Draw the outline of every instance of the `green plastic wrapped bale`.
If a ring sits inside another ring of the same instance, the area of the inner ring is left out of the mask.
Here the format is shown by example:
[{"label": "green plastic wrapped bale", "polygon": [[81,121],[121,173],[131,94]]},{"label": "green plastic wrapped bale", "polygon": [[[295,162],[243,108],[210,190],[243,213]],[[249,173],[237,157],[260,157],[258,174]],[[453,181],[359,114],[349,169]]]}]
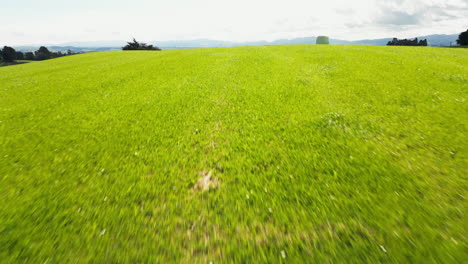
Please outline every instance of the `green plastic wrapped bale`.
[{"label": "green plastic wrapped bale", "polygon": [[326,45],[330,44],[329,41],[329,37],[325,36],[319,36],[318,38],[317,36],[316,44],[326,44]]}]

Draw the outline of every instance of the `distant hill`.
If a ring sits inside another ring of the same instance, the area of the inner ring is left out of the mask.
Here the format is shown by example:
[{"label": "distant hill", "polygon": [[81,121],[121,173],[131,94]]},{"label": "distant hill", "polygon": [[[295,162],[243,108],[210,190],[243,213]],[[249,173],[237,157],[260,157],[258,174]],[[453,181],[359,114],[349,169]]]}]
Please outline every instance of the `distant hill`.
[{"label": "distant hill", "polygon": [[[116,50],[120,50],[121,48],[116,46],[112,47],[113,46],[105,47],[92,47],[70,46],[60,46],[56,45],[52,46],[47,46],[46,44],[46,46],[50,51],[59,52],[59,51],[63,52],[67,52],[67,50],[71,50],[74,52],[84,53],[89,52],[105,51]],[[15,50],[23,52],[33,52],[39,49],[39,46],[14,46]]]},{"label": "distant hill", "polygon": [[[198,48],[221,47],[250,46],[273,45],[307,44],[316,44],[316,37],[302,37],[304,38],[285,39],[281,39],[268,42],[268,41],[238,42],[234,42],[215,40],[203,39],[193,40],[157,41],[153,41],[152,44],[162,48]],[[430,46],[447,46],[454,45],[459,34],[453,34],[451,35],[437,35],[419,36],[418,39],[427,39]],[[372,45],[379,46],[386,45],[393,38],[384,38],[380,39],[373,39],[352,41],[336,39],[331,39],[330,44],[354,45]]]},{"label": "distant hill", "polygon": [[[238,42],[206,39],[184,40],[158,41],[151,41],[149,43],[164,49],[206,48],[219,47],[253,46],[274,45],[308,44],[316,44],[316,37],[301,37],[303,38],[284,39],[280,39],[272,41],[258,41]],[[123,41],[115,40],[111,41],[73,42],[66,43],[59,45],[48,46],[51,51],[60,51],[64,52],[69,49],[75,52],[89,52],[115,50],[119,50],[127,42]],[[427,39],[430,46],[448,46],[455,45],[458,34],[445,35],[441,34],[435,34],[437,35],[419,36],[416,38],[421,39]],[[372,39],[352,41],[336,39],[330,39],[330,44],[351,45],[361,45],[382,46],[387,44],[392,38],[383,38],[381,39]],[[14,49],[25,52],[38,50],[39,46],[16,46]]]},{"label": "distant hill", "polygon": [[363,45],[378,46],[382,46],[387,44],[388,42],[389,41],[393,39],[394,38],[384,38],[382,39],[373,39],[363,40],[351,41],[335,39],[331,39],[330,42],[331,44],[348,45]]},{"label": "distant hill", "polygon": [[427,39],[428,41],[428,45],[433,46],[449,46],[456,45],[456,41],[458,38],[459,34],[446,35],[440,34],[438,35],[432,35],[417,37],[420,39]]},{"label": "distant hill", "polygon": [[108,41],[80,41],[64,43],[56,46],[65,46],[84,47],[105,48],[108,47],[121,47],[125,45],[127,41],[117,40],[112,40]]},{"label": "distant hill", "polygon": [[[448,46],[455,45],[458,38],[458,34],[445,35],[439,34],[440,35],[435,35],[419,36],[416,38],[421,39],[428,39],[428,46]],[[356,41],[336,40],[332,39],[330,44],[335,44],[356,45],[374,45],[378,46],[381,45],[385,45],[394,38],[384,38],[382,39],[378,39],[360,40]]]}]

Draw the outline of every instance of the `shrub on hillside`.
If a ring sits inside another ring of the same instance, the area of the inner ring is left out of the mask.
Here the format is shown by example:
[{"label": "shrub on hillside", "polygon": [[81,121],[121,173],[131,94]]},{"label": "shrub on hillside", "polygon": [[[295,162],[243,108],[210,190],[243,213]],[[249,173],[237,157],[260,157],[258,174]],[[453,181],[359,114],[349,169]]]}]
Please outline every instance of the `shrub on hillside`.
[{"label": "shrub on hillside", "polygon": [[133,42],[127,42],[127,45],[123,47],[122,46],[122,50],[159,50],[157,51],[161,50],[161,49],[152,45],[147,45],[146,43],[142,43],[138,42],[134,39],[133,38]]}]

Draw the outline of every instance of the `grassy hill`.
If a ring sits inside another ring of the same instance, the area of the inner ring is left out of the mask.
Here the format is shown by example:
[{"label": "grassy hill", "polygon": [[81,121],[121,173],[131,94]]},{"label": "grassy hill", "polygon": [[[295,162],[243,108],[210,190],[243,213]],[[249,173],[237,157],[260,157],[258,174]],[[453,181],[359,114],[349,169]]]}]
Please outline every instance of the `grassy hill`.
[{"label": "grassy hill", "polygon": [[46,61],[0,68],[0,263],[210,263],[269,263],[328,262],[459,263],[467,259],[466,206],[467,189],[468,51],[464,49],[297,45],[289,46],[248,47],[149,52],[106,52],[83,54]]}]

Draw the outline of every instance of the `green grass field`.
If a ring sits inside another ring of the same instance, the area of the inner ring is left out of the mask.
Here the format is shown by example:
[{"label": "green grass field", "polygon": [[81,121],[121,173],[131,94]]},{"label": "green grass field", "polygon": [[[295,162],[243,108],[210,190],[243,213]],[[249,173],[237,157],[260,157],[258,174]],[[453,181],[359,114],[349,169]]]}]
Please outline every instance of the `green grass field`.
[{"label": "green grass field", "polygon": [[[0,68],[0,263],[301,263],[461,263],[467,260],[467,193],[468,53],[467,49],[299,45],[181,50],[154,52],[98,52]],[[204,179],[211,188],[204,192],[199,179]]]}]

